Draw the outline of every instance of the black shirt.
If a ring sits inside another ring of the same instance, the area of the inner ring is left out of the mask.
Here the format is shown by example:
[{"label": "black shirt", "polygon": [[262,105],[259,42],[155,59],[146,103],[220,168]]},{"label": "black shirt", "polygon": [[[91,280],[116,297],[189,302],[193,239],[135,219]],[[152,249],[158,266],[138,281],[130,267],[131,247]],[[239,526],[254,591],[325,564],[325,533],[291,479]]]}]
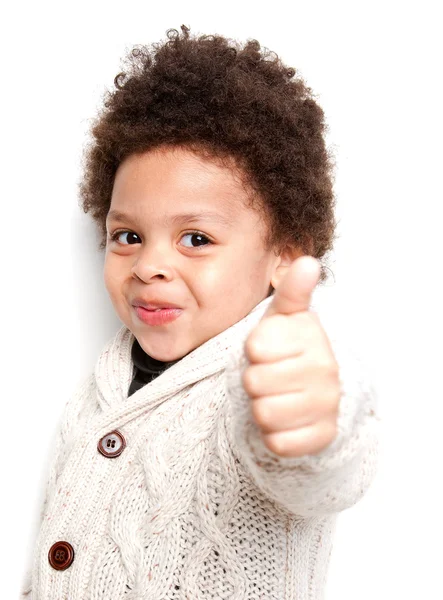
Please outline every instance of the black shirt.
[{"label": "black shirt", "polygon": [[163,372],[169,367],[176,363],[179,359],[169,362],[165,362],[154,359],[143,350],[137,339],[135,339],[131,351],[132,360],[135,366],[135,371],[134,376],[129,388],[128,397],[145,385],[149,383]]}]

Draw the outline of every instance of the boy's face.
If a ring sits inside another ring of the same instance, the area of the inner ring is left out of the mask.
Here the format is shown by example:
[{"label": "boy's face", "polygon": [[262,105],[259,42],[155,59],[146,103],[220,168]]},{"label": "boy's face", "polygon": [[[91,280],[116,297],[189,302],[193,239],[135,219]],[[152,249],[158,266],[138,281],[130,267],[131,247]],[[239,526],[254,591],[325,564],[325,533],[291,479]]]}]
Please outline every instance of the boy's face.
[{"label": "boy's face", "polygon": [[[257,212],[243,205],[246,193],[231,171],[197,156],[188,150],[175,148],[132,155],[120,164],[116,174],[107,221],[107,242],[104,269],[104,281],[117,315],[132,332],[146,353],[159,361],[173,361],[183,357],[202,344],[242,319],[260,302],[267,297],[270,284],[275,288],[287,268],[300,253],[277,255],[263,246],[266,229]],[[183,311],[175,320],[161,325],[150,325],[140,319],[133,304],[137,297],[147,302],[157,299],[179,306]],[[197,213],[198,219],[172,222],[171,217],[184,213]],[[112,218],[112,211],[124,212],[125,218]],[[213,216],[203,217],[206,212],[216,213],[223,221]],[[109,238],[118,231],[118,237],[113,241]]]}]

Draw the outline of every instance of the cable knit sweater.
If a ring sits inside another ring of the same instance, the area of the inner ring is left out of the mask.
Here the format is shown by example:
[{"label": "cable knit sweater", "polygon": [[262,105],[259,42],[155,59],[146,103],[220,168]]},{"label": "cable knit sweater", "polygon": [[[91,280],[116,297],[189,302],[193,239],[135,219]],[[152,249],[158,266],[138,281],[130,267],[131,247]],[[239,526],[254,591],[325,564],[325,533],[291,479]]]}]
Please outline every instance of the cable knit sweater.
[{"label": "cable knit sweater", "polygon": [[[278,456],[265,446],[250,411],[249,401],[240,378],[247,362],[244,352],[244,342],[272,300],[272,295],[257,305],[247,316],[173,364],[150,383],[128,396],[135,369],[131,356],[134,334],[124,325],[104,347],[93,371],[65,406],[50,471],[32,565],[20,597],[27,600],[219,600],[319,600],[323,597],[337,513],[354,505],[365,494],[376,472],[378,445],[378,421],[375,395],[359,361],[327,331],[339,365],[342,388],[337,438],[318,455],[291,458]],[[75,556],[69,567],[59,571],[49,564],[50,547],[61,540],[71,544]],[[122,435],[127,444],[120,455],[111,459],[97,450],[99,440],[114,430]]]}]

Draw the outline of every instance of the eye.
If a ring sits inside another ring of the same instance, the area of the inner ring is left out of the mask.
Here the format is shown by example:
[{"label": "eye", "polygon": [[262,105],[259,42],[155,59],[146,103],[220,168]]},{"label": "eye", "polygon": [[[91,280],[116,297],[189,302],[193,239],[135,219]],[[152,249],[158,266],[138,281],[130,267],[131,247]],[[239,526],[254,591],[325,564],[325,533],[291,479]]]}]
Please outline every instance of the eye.
[{"label": "eye", "polygon": [[[193,231],[187,233],[183,235],[182,239],[188,236],[192,238],[197,239],[197,246],[185,246],[186,247],[196,247],[209,244],[213,243],[206,237],[206,236],[201,233],[197,231]],[[205,240],[207,243],[204,243]]]},{"label": "eye", "polygon": [[[111,241],[118,241],[124,245],[132,245],[138,243],[140,239],[138,235],[131,231],[124,230],[120,230],[113,233],[110,237]],[[204,246],[213,243],[204,235],[198,231],[194,231],[186,233],[182,236],[182,239],[186,237],[194,238],[194,241],[197,240],[196,244],[191,246],[185,245],[185,247],[194,247]],[[119,236],[127,235],[127,244],[118,240]]]},{"label": "eye", "polygon": [[134,241],[134,237],[140,237],[138,236],[134,232],[121,230],[114,233],[110,236],[111,241],[115,241],[122,235],[129,234],[128,239],[128,240],[132,240],[127,244],[122,244],[125,245],[132,245],[133,243],[137,243],[137,241]]}]

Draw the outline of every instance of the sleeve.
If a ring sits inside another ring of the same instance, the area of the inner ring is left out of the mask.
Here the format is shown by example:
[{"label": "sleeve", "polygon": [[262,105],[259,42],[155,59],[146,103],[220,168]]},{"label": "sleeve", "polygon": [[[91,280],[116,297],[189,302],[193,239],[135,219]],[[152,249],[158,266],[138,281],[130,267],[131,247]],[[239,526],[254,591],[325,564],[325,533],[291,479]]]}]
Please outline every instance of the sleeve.
[{"label": "sleeve", "polygon": [[244,344],[231,354],[226,371],[226,383],[230,414],[228,429],[231,441],[237,450],[238,458],[257,486],[265,495],[293,514],[305,518],[337,513],[354,505],[364,496],[375,476],[378,464],[380,419],[377,413],[377,395],[360,358],[344,346],[329,338],[338,364],[342,392],[340,401],[336,439],[319,454],[299,457],[283,457],[276,454],[264,444],[260,431],[253,418],[250,408],[250,400],[242,385],[242,373],[249,363],[244,352]]},{"label": "sleeve", "polygon": [[[95,382],[95,378],[92,373],[82,384],[76,392],[69,398],[64,407],[60,418],[56,427],[52,446],[50,452],[51,457],[43,495],[43,501],[38,514],[37,521],[37,534],[43,520],[50,500],[56,488],[57,481],[69,454],[78,427],[80,423],[86,415],[89,408],[86,401],[90,396],[91,390]],[[21,586],[19,600],[32,600],[32,573],[33,565],[28,563],[24,571],[24,575]]]}]

